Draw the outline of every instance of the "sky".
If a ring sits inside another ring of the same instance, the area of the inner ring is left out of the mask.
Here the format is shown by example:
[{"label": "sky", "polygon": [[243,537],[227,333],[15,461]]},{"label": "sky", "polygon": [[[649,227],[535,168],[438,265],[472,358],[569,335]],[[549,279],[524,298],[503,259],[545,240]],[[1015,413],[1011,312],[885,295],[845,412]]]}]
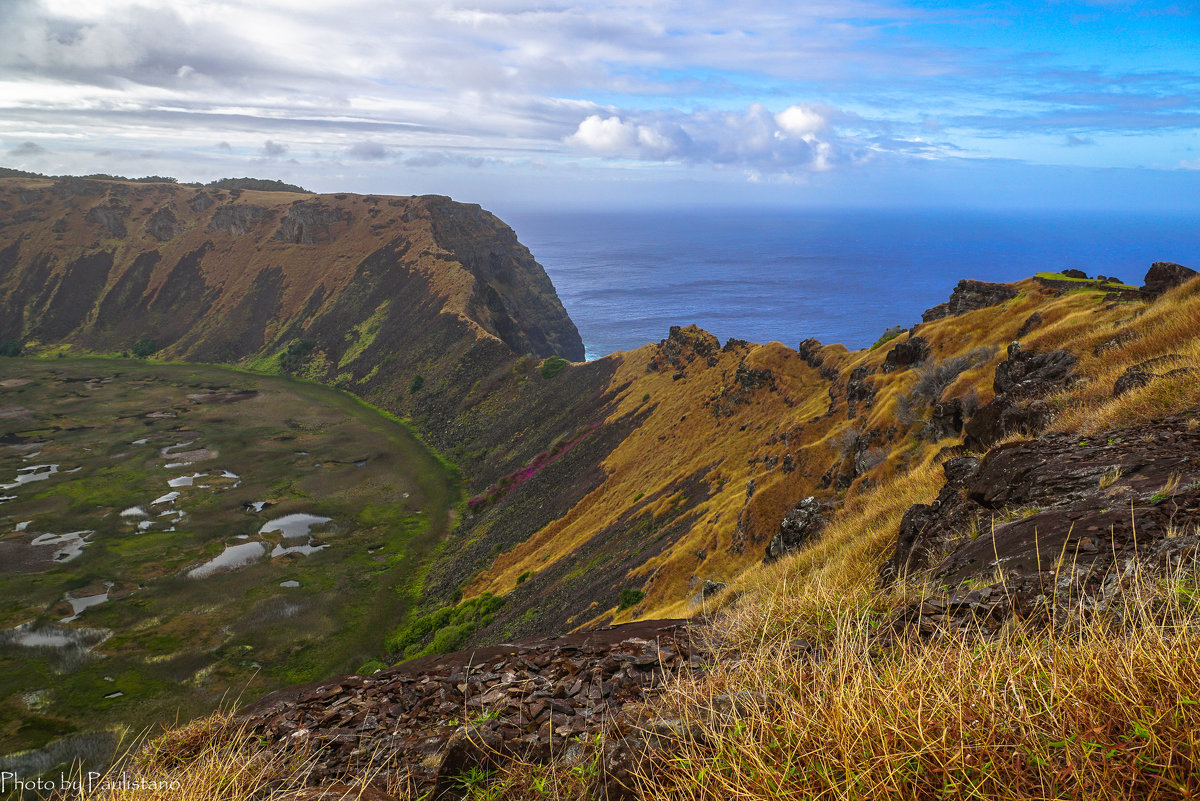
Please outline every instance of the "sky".
[{"label": "sky", "polygon": [[1200,211],[1200,5],[1192,0],[1061,0],[966,3],[919,0],[599,0],[590,3],[509,0],[0,0],[0,165],[55,174],[171,175],[187,181],[244,176],[276,178],[326,192],[437,193],[484,205],[576,208],[669,205],[919,206]]}]

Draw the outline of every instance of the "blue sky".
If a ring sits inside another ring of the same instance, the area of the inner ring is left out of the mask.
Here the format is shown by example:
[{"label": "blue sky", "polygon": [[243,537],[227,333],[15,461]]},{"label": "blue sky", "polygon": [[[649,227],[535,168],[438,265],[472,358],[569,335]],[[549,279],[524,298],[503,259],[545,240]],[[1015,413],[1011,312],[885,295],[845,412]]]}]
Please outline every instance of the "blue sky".
[{"label": "blue sky", "polygon": [[44,172],[168,174],[190,181],[245,174],[295,181],[320,191],[437,192],[490,205],[782,204],[807,206],[893,205],[1196,210],[1200,178],[1200,13],[1195,3],[1115,0],[967,3],[874,0],[538,2],[531,0],[370,0],[5,0],[0,25],[0,164]]}]

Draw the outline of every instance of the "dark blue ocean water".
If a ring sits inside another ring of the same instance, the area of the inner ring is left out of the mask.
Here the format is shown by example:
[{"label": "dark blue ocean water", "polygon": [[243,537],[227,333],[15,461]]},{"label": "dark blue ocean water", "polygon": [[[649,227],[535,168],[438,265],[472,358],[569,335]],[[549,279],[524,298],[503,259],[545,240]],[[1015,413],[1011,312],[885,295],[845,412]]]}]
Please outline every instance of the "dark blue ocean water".
[{"label": "dark blue ocean water", "polygon": [[733,337],[759,342],[778,340],[792,347],[808,336],[857,348],[869,345],[890,325],[919,323],[921,311],[947,299],[959,278],[1012,282],[1039,272],[1075,268],[1139,284],[1152,261],[1174,261],[1200,269],[1200,225],[1196,216],[908,211],[880,211],[683,210],[645,212],[505,212],[504,217],[550,275],[563,302],[581,332],[590,359],[664,338],[671,325],[697,324],[724,340]]}]

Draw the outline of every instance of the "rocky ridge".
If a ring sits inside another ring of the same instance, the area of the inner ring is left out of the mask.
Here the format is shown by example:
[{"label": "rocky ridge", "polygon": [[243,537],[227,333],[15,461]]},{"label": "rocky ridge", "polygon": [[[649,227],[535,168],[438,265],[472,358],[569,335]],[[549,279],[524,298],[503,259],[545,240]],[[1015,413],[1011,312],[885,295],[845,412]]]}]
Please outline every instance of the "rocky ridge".
[{"label": "rocky ridge", "polygon": [[[997,423],[978,440],[1041,428],[1057,411],[1041,395],[1068,385],[1047,381],[1030,396],[994,384],[999,348],[1020,339],[1013,366],[1058,350],[1067,320],[1086,317],[1096,337],[1070,332],[1079,359],[1135,326],[1132,315],[1147,302],[1108,300],[1105,291],[1062,293],[1031,280],[1010,285],[961,281],[944,308],[887,346],[855,353],[807,339],[795,350],[778,343],[720,342],[694,326],[678,327],[659,343],[586,363],[543,363],[542,355],[581,356],[548,281],[510,229],[481,209],[439,197],[321,196],[112,182],[8,180],[0,250],[0,339],[18,336],[38,352],[123,349],[150,333],[165,357],[221,361],[333,383],[412,422],[425,438],[461,468],[469,505],[424,585],[430,610],[487,592],[508,600],[490,625],[471,635],[475,646],[649,616],[688,616],[700,587],[724,584],[763,558],[799,498],[815,497],[830,513],[903,471],[931,445],[954,447],[981,407],[996,411]],[[645,593],[642,602],[622,608],[618,601],[624,591]],[[1166,380],[1164,365],[1142,365],[1150,381]],[[117,220],[125,226],[125,239],[113,238]]]},{"label": "rocky ridge", "polygon": [[[260,739],[264,746],[303,765],[302,772],[293,777],[298,783],[317,787],[344,782],[382,770],[389,785],[406,787],[413,797],[449,798],[461,793],[461,776],[472,769],[492,769],[514,759],[536,763],[578,764],[591,755],[584,747],[615,726],[623,710],[631,711],[651,697],[664,675],[681,670],[703,670],[704,658],[685,622],[665,620],[631,624],[560,637],[538,638],[420,659],[368,676],[343,676],[275,693],[240,711],[234,723]],[[622,798],[629,757],[625,751],[610,749],[596,783],[597,798]]]},{"label": "rocky ridge", "polygon": [[[1055,619],[1080,607],[1109,610],[1132,575],[1143,568],[1161,575],[1200,557],[1200,537],[1191,529],[1200,514],[1200,408],[1142,424],[1099,431],[1085,437],[1065,432],[1038,434],[1055,416],[1049,398],[1081,381],[1078,358],[1069,351],[1035,349],[1013,342],[992,371],[994,398],[967,421],[968,436],[983,437],[971,421],[993,418],[990,409],[1021,410],[1019,426],[1000,428],[987,436],[993,441],[1018,430],[1033,436],[970,456],[951,446],[943,465],[945,484],[934,502],[910,507],[903,516],[893,553],[880,572],[881,585],[924,578],[947,590],[946,597],[928,596],[900,611],[879,631],[881,648],[907,637],[926,639],[948,634],[997,638],[1004,623],[1014,617]],[[512,663],[486,657],[492,681],[454,700],[473,708],[504,701],[508,715],[425,740],[431,750],[397,758],[423,767],[403,770],[439,794],[451,794],[462,771],[480,765],[502,767],[507,759],[546,759],[556,734],[576,737],[575,745],[559,744],[566,764],[578,764],[592,735],[601,735],[594,797],[623,797],[625,784],[612,778],[649,758],[667,758],[674,743],[697,735],[678,721],[653,712],[654,681],[639,683],[640,695],[608,708],[602,725],[586,704],[604,697],[604,679],[585,694],[582,681],[557,679],[552,692],[575,699],[572,716],[565,706],[530,706],[533,696],[502,683],[518,681]],[[810,495],[789,509],[765,552],[768,563],[818,540],[835,510]],[[646,369],[674,376],[721,356],[714,340],[679,328],[660,347]],[[607,666],[626,659],[638,660],[625,641],[612,641],[567,664],[603,677]],[[930,345],[923,340],[911,345],[901,342],[881,361],[880,375],[911,369],[925,360],[891,356],[896,349],[930,355]],[[685,661],[678,639],[666,651],[673,670],[702,670],[713,654],[692,650]],[[749,371],[739,363],[730,386],[766,392],[774,373]],[[1136,364],[1137,371],[1165,379],[1186,375],[1168,370],[1178,359]],[[291,706],[269,726],[275,738],[291,730],[297,709]],[[816,370],[825,366],[819,345],[811,345],[805,360]],[[640,651],[646,667],[663,652],[661,641]],[[794,646],[805,660],[821,661],[822,654],[805,643]],[[706,580],[698,599],[720,592],[721,584]],[[399,668],[413,682],[425,663]],[[526,655],[544,646],[531,642],[520,646]],[[857,381],[865,381],[874,371],[856,368]],[[753,481],[745,489],[747,501],[757,494]],[[465,674],[443,676],[443,688]],[[623,629],[619,627],[594,635],[604,639]],[[352,741],[344,738],[337,747],[346,752]],[[316,703],[320,696],[311,695],[299,705]],[[342,701],[348,689],[329,696]],[[1094,346],[1103,354],[1107,340]],[[348,706],[342,717],[354,721]]]}]

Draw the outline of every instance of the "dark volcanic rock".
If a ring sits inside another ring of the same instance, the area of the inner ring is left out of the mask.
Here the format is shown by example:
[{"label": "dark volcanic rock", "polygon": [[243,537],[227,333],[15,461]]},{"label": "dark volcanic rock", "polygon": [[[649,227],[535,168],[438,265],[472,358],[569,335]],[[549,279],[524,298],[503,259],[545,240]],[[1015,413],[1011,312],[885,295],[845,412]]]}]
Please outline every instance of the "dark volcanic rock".
[{"label": "dark volcanic rock", "polygon": [[767,388],[773,391],[777,389],[773,372],[769,369],[758,369],[748,367],[743,359],[736,368],[734,380],[745,389],[752,390],[763,388]]},{"label": "dark volcanic rock", "polygon": [[818,371],[824,379],[831,381],[837,378],[837,372],[834,368],[824,365],[824,360],[819,352],[823,345],[816,338],[808,338],[797,345],[797,352],[803,361]]},{"label": "dark volcanic rock", "polygon": [[966,424],[964,445],[971,450],[982,450],[1011,433],[1033,434],[1044,428],[1052,417],[1052,408],[1042,399],[1070,386],[1074,378],[1074,368],[1079,360],[1072,354],[1064,350],[1042,352],[1025,350],[1016,341],[1008,347],[1008,360],[997,365],[993,386],[996,394],[993,400],[978,410]]},{"label": "dark volcanic rock", "polygon": [[349,213],[341,209],[328,206],[316,201],[295,201],[290,207],[272,238],[276,240],[297,244],[311,245],[327,242],[334,238],[335,232],[330,228],[338,223],[348,222],[350,217]]},{"label": "dark volcanic rock", "polygon": [[685,327],[670,326],[668,337],[658,343],[655,354],[648,365],[648,370],[662,372],[673,371],[681,371],[698,359],[703,360],[706,366],[715,366],[721,349],[719,339],[693,324]]},{"label": "dark volcanic rock", "polygon": [[699,728],[675,717],[664,717],[660,711],[641,704],[630,706],[614,717],[608,728],[598,763],[599,770],[592,787],[592,798],[605,801],[633,801],[640,797],[634,792],[636,774],[645,775],[652,771],[655,760],[672,757],[681,742],[702,737]]},{"label": "dark volcanic rock", "polygon": [[947,400],[937,402],[932,406],[931,414],[924,433],[925,438],[934,442],[945,438],[961,436],[967,412],[963,399],[955,397]]},{"label": "dark volcanic rock", "polygon": [[928,557],[946,537],[945,530],[969,523],[970,515],[955,513],[954,500],[964,489],[967,482],[973,478],[979,468],[979,459],[971,457],[958,457],[947,460],[943,465],[946,482],[937,499],[931,504],[918,504],[909,508],[903,515],[893,556],[883,566],[880,573],[880,585],[887,586],[917,570],[927,566]]},{"label": "dark volcanic rock", "polygon": [[1114,385],[1113,393],[1114,397],[1118,397],[1134,389],[1148,385],[1156,376],[1152,373],[1134,366],[1127,369],[1123,375],[1117,379]]},{"label": "dark volcanic rock", "polygon": [[764,558],[765,563],[773,562],[788,553],[799,549],[819,536],[829,521],[823,514],[823,506],[815,497],[809,496],[797,503],[785,516],[780,525],[779,531],[768,544]]},{"label": "dark volcanic rock", "polygon": [[999,304],[1017,296],[1017,290],[1009,284],[993,283],[964,279],[959,282],[947,303],[941,304],[925,311],[922,316],[922,321],[926,322],[957,315]]},{"label": "dark volcanic rock", "polygon": [[950,306],[949,302],[944,302],[935,306],[925,310],[922,314],[922,322],[929,322],[951,316]]},{"label": "dark volcanic rock", "polygon": [[92,207],[85,216],[86,221],[97,225],[110,236],[116,238],[124,238],[127,233],[124,222],[129,213],[128,209],[116,204],[106,204]]},{"label": "dark volcanic rock", "polygon": [[919,336],[913,336],[904,342],[897,344],[886,356],[882,368],[883,373],[888,373],[903,368],[910,367],[923,361],[930,356],[930,347],[927,340]]},{"label": "dark volcanic rock", "polygon": [[1052,409],[1044,400],[1020,401],[1001,395],[982,407],[968,420],[963,429],[965,447],[973,451],[981,451],[1012,433],[1033,434],[1045,428],[1053,418]]},{"label": "dark volcanic rock", "polygon": [[1062,275],[1069,278],[1084,279],[1089,279],[1088,275],[1084,271],[1076,269],[1067,269],[1062,271]]},{"label": "dark volcanic rock", "polygon": [[845,388],[845,394],[848,410],[848,418],[854,418],[857,414],[859,405],[867,409],[872,407],[877,390],[875,384],[867,378],[872,372],[872,368],[868,365],[862,365],[852,370]]},{"label": "dark volcanic rock", "polygon": [[1135,341],[1141,338],[1141,334],[1133,331],[1123,332],[1104,342],[1096,346],[1093,350],[1093,355],[1099,356],[1105,353],[1122,347],[1129,342]]},{"label": "dark volcanic rock", "polygon": [[1145,276],[1142,294],[1145,298],[1151,300],[1155,299],[1167,291],[1195,277],[1198,273],[1191,269],[1175,263],[1165,262],[1155,262]]},{"label": "dark volcanic rock", "polygon": [[1114,384],[1113,396],[1117,397],[1137,388],[1148,385],[1158,379],[1191,374],[1195,372],[1194,368],[1184,367],[1158,372],[1157,368],[1162,368],[1176,363],[1183,357],[1178,354],[1169,354],[1142,362],[1129,368],[1125,372]]},{"label": "dark volcanic rock", "polygon": [[214,205],[215,201],[211,195],[201,190],[196,192],[188,201],[188,205],[193,211],[202,212]]},{"label": "dark volcanic rock", "polygon": [[997,394],[1005,393],[1017,398],[1043,397],[1068,386],[1073,376],[1073,370],[1079,360],[1068,351],[1060,350],[1042,352],[1025,350],[1015,341],[1008,347],[1008,359],[996,366],[993,388]]},{"label": "dark volcanic rock", "polygon": [[218,208],[214,213],[209,224],[209,231],[224,233],[235,236],[243,236],[271,213],[267,208],[256,206],[240,204],[230,204]]},{"label": "dark volcanic rock", "polygon": [[[1122,566],[1127,558],[1150,556],[1179,547],[1196,547],[1196,538],[1185,527],[1200,517],[1200,483],[1177,479],[1200,474],[1200,430],[1188,429],[1195,410],[1150,424],[1107,431],[1081,440],[1078,434],[1052,434],[995,448],[974,466],[971,460],[953,459],[946,463],[947,482],[934,504],[913,506],[904,516],[895,553],[880,574],[883,584],[923,569],[937,581],[950,586],[1003,571],[1010,592],[1031,591],[1037,595],[1064,578],[1055,571],[1059,554],[1068,554],[1067,567],[1057,567],[1085,583],[1089,574],[1099,580],[1110,568]],[[929,562],[933,554],[947,554],[937,565]]]},{"label": "dark volcanic rock", "polygon": [[179,224],[173,210],[168,206],[164,206],[156,211],[147,221],[146,230],[156,239],[161,242],[169,240],[181,233],[183,229]]},{"label": "dark volcanic rock", "polygon": [[[773,371],[768,368],[760,369],[748,367],[743,358],[735,370],[733,382],[729,385],[724,387],[706,402],[716,417],[729,417],[736,413],[737,407],[748,404],[756,391],[764,389],[770,392],[776,392],[778,388]],[[683,376],[677,373],[678,378]]]},{"label": "dark volcanic rock", "polygon": [[[516,759],[542,763],[595,745],[595,736],[608,733],[608,745],[602,745],[614,791],[628,780],[620,765],[635,766],[654,743],[627,741],[624,762],[613,744],[641,734],[615,721],[624,708],[640,721],[647,716],[642,712],[667,671],[702,669],[703,661],[683,621],[646,621],[560,637],[538,638],[451,654],[424,657],[369,676],[342,676],[277,692],[242,710],[235,721],[274,752],[308,756],[298,780],[309,787],[334,786],[358,773],[385,772],[391,783],[407,787],[411,796],[452,797],[461,786],[460,777],[472,769],[491,769]],[[645,732],[671,723],[646,720]]]},{"label": "dark volcanic rock", "polygon": [[1034,312],[1026,319],[1016,333],[1016,339],[1020,340],[1026,336],[1043,322],[1043,316],[1038,312]]}]

